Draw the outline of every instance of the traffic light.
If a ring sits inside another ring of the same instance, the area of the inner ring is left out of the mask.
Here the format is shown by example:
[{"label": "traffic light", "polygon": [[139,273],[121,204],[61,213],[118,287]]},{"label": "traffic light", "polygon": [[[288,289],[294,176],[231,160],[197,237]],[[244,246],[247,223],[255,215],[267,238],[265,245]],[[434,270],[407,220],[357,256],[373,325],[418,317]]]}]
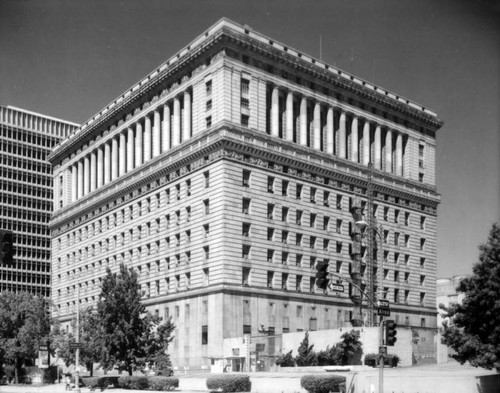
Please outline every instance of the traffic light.
[{"label": "traffic light", "polygon": [[329,266],[328,262],[324,261],[321,261],[317,263],[316,267],[317,271],[316,276],[316,286],[321,289],[325,290],[327,287],[329,282],[328,275],[328,266]]},{"label": "traffic light", "polygon": [[397,334],[397,324],[393,321],[395,320],[387,320],[386,323],[385,340],[385,344],[388,346],[394,346],[394,345],[397,340],[396,336]]},{"label": "traffic light", "polygon": [[13,261],[13,233],[9,231],[4,230],[0,230],[0,264],[11,264]]}]

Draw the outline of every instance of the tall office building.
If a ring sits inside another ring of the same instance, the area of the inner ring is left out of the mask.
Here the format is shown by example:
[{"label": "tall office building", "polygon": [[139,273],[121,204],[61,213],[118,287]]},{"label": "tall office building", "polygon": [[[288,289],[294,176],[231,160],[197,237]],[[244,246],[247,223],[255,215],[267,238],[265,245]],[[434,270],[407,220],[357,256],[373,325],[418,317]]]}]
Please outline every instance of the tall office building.
[{"label": "tall office building", "polygon": [[[237,368],[247,360],[236,351],[227,356],[227,346],[239,337],[344,327],[362,321],[364,316],[355,306],[359,293],[345,282],[345,293],[318,290],[315,285],[316,264],[327,260],[330,272],[346,277],[376,277],[382,261],[384,295],[392,304],[392,316],[402,325],[435,327],[436,210],[439,200],[435,185],[435,132],[443,125],[434,112],[224,18],[112,102],[56,147],[49,158],[54,166],[53,267],[52,271],[54,314],[67,325],[78,307],[95,304],[107,266],[114,272],[122,262],[138,272],[147,308],[162,317],[172,317],[177,329],[171,350],[174,366],[206,367],[215,359],[232,356]],[[366,271],[367,254],[353,220],[368,199],[369,188],[377,221],[383,225],[384,258]],[[271,340],[265,350],[271,358],[278,349]]]},{"label": "tall office building", "polygon": [[52,169],[46,158],[54,146],[76,129],[79,125],[10,106],[0,108],[0,202],[0,229],[12,232],[14,241],[14,256],[12,262],[0,264],[0,291],[25,291],[43,296],[50,296],[50,265],[51,257],[49,221],[52,210],[53,193],[52,188]]}]

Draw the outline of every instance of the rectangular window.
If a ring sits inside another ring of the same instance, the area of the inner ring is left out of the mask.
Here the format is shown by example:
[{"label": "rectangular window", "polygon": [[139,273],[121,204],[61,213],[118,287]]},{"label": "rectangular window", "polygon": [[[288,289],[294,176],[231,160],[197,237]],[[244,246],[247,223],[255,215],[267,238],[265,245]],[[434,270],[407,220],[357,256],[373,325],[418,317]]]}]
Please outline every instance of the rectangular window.
[{"label": "rectangular window", "polygon": [[270,249],[268,249],[267,252],[267,261],[270,263],[272,263],[274,258],[274,250]]},{"label": "rectangular window", "polygon": [[204,207],[204,211],[207,216],[210,212],[210,208],[209,199],[207,199],[203,201]]},{"label": "rectangular window", "polygon": [[202,328],[202,332],[201,341],[202,345],[207,345],[208,343],[208,327],[207,325],[203,325]]},{"label": "rectangular window", "polygon": [[242,223],[242,236],[245,237],[249,237],[250,230],[251,224],[249,223]]},{"label": "rectangular window", "polygon": [[328,207],[330,204],[330,192],[326,191],[324,191],[323,196],[323,200],[324,206]]},{"label": "rectangular window", "polygon": [[302,223],[303,211],[299,210],[297,210],[296,213],[296,224],[298,225],[302,225]]},{"label": "rectangular window", "polygon": [[[241,125],[245,127],[248,127],[249,125],[249,116],[245,114],[242,114],[241,117]],[[243,104],[243,100],[242,98],[242,102]]]},{"label": "rectangular window", "polygon": [[313,228],[315,227],[316,223],[316,219],[317,215],[313,213],[311,213],[310,216],[310,227]]},{"label": "rectangular window", "polygon": [[242,269],[242,285],[245,286],[249,286],[250,284],[250,268],[244,267]]},{"label": "rectangular window", "polygon": [[297,292],[301,292],[302,290],[302,282],[303,276],[301,275],[297,275],[296,278],[296,290]]},{"label": "rectangular window", "polygon": [[283,180],[282,183],[282,196],[288,196],[288,192],[289,182],[285,180]]},{"label": "rectangular window", "polygon": [[316,203],[316,197],[317,189],[311,187],[310,192],[310,202],[312,203]]},{"label": "rectangular window", "polygon": [[210,180],[209,171],[206,171],[203,173],[204,177],[205,188],[208,188],[210,185]]},{"label": "rectangular window", "polygon": [[337,195],[336,198],[336,208],[339,210],[343,209],[342,208],[342,195]]},{"label": "rectangular window", "polygon": [[296,189],[296,199],[302,199],[302,197],[303,185],[299,184],[297,184]]},{"label": "rectangular window", "polygon": [[285,230],[283,230],[282,233],[282,242],[283,244],[287,244],[288,242],[289,232]]},{"label": "rectangular window", "polygon": [[267,207],[267,215],[268,219],[274,219],[274,213],[275,205],[273,204],[268,204]]},{"label": "rectangular window", "polygon": [[247,245],[243,245],[242,248],[242,258],[244,259],[248,259],[250,258],[250,254],[251,246]]},{"label": "rectangular window", "polygon": [[206,128],[210,128],[212,125],[212,116],[208,116],[207,118],[206,116]]},{"label": "rectangular window", "polygon": [[267,240],[270,241],[274,241],[274,234],[275,232],[274,228],[268,228],[267,231]]},{"label": "rectangular window", "polygon": [[422,216],[420,218],[420,228],[421,230],[425,230],[425,225],[426,217]]},{"label": "rectangular window", "polygon": [[249,187],[250,185],[250,178],[251,172],[247,170],[243,170],[242,177],[242,185],[245,187]]},{"label": "rectangular window", "polygon": [[206,82],[206,95],[209,96],[212,94],[212,80],[210,80]]},{"label": "rectangular window", "polygon": [[272,289],[274,286],[274,272],[270,271],[268,271],[267,274],[267,287]]},{"label": "rectangular window", "polygon": [[242,201],[242,213],[246,214],[250,214],[250,205],[251,199],[247,198],[243,198]]},{"label": "rectangular window", "polygon": [[274,188],[275,178],[270,176],[268,176],[267,183],[267,191],[270,193],[274,193]]},{"label": "rectangular window", "polygon": [[282,210],[282,221],[287,222],[288,220],[288,218],[289,208],[285,207],[283,207]]}]

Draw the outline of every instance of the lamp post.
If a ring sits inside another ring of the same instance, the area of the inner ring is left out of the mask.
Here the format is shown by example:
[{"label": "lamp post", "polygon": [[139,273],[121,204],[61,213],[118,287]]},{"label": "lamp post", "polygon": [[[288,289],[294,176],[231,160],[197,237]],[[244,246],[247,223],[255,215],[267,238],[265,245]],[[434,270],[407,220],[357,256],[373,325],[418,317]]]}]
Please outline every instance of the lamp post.
[{"label": "lamp post", "polygon": [[[383,298],[383,259],[384,255],[383,250],[383,235],[384,231],[382,225],[378,225],[374,224],[370,225],[363,219],[354,223],[359,227],[362,232],[369,230],[373,233],[377,235],[379,239],[379,245],[377,250],[378,269],[379,282],[378,289],[377,299],[380,300]],[[379,322],[379,354],[380,358],[379,363],[379,393],[383,393],[383,379],[384,361],[384,357],[382,353],[384,346],[383,337],[384,323],[383,319],[383,315],[380,315]],[[373,254],[368,257],[372,258]]]}]

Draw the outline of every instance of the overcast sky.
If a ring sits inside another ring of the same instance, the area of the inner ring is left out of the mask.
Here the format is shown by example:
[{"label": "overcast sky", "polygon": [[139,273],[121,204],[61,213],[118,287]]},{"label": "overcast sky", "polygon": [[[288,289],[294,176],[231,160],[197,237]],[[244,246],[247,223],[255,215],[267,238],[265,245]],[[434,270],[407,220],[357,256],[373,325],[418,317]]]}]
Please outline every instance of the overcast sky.
[{"label": "overcast sky", "polygon": [[244,24],[272,38],[327,62],[436,111],[446,124],[438,133],[437,168],[437,187],[442,199],[438,212],[438,278],[470,273],[473,262],[477,262],[479,244],[485,242],[492,223],[500,221],[500,7],[497,0],[310,0],[257,1],[219,0],[215,1],[165,0],[0,0],[0,106],[12,105],[78,123],[83,123],[132,85],[166,60],[223,16]]}]

